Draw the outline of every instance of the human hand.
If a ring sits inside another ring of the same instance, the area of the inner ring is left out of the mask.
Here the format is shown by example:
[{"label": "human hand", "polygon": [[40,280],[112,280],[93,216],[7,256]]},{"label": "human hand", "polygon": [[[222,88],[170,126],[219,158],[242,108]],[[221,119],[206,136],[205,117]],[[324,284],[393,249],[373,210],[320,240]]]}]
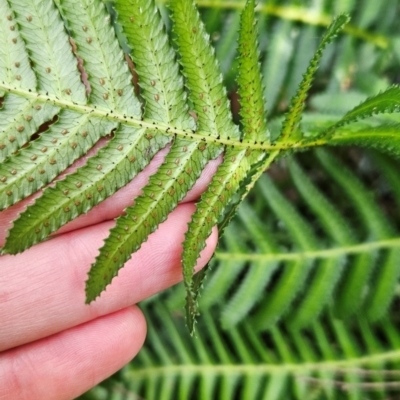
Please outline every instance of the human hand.
[{"label": "human hand", "polygon": [[[95,302],[86,306],[84,288],[88,270],[116,217],[127,207],[162,161],[165,151],[158,154],[149,166],[127,186],[83,216],[65,226],[52,239],[42,243],[16,256],[0,256],[0,400],[37,399],[71,399],[81,394],[119,369],[135,356],[143,344],[146,333],[146,325],[142,312],[134,304],[182,280],[180,260],[181,246],[190,216],[194,209],[193,202],[205,188],[215,170],[217,162],[211,162],[187,197],[140,249],[132,257],[107,289]],[[6,231],[23,206],[17,205],[0,214],[0,245],[4,244]],[[216,244],[216,231],[210,237],[198,263],[198,268],[203,267],[211,256]]]}]

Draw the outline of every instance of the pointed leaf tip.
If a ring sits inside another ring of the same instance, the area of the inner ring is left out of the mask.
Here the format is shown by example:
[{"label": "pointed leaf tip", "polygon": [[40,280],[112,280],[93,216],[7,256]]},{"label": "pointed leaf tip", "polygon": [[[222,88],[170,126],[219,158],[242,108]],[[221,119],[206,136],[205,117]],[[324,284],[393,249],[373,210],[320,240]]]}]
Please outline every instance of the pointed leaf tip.
[{"label": "pointed leaf tip", "polygon": [[281,142],[293,137],[298,130],[308,93],[310,89],[320,62],[324,49],[338,34],[344,27],[351,18],[346,14],[341,14],[332,21],[324,35],[313,58],[312,58],[295,95],[291,100],[290,106],[283,123],[279,140]]}]

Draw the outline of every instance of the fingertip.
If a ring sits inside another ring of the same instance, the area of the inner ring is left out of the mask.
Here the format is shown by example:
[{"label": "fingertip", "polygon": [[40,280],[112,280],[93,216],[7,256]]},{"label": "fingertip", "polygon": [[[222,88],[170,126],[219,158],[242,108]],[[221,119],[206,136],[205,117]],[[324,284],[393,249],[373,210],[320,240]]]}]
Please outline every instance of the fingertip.
[{"label": "fingertip", "polygon": [[124,319],[124,315],[121,315],[126,325],[123,329],[124,331],[125,341],[124,345],[127,349],[126,355],[127,359],[124,363],[125,364],[135,357],[139,351],[143,346],[147,333],[147,325],[145,317],[143,313],[138,306],[134,305],[124,309],[119,312],[124,313],[127,315]]},{"label": "fingertip", "polygon": [[146,322],[143,314],[137,306],[131,306],[116,312],[77,326],[46,338],[3,352],[0,361],[0,382],[5,384],[0,386],[0,399],[36,398],[46,400],[75,398],[117,371],[134,358],[142,347],[146,336]]}]

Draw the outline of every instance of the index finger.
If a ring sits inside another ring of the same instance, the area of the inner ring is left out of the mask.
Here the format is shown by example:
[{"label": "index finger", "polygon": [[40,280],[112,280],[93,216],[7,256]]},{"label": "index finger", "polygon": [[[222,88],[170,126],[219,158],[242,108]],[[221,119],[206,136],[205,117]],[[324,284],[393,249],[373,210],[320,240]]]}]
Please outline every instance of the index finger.
[{"label": "index finger", "polygon": [[[110,221],[58,236],[53,239],[38,245],[17,256],[1,256],[0,281],[0,351],[42,338],[128,306],[146,298],[182,280],[181,263],[181,249],[187,224],[194,209],[193,204],[181,204],[160,226],[131,258],[103,294],[94,302],[89,305],[85,304],[85,283],[87,272],[112,224]],[[215,229],[198,261],[198,268],[204,266],[213,253],[217,239]]]}]

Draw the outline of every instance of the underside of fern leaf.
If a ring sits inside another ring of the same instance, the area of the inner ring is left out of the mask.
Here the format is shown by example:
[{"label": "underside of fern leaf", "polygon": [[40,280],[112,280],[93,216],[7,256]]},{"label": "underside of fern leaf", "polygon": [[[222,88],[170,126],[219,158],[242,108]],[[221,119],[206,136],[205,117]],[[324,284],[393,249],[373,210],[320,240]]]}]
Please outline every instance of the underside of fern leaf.
[{"label": "underside of fern leaf", "polygon": [[[222,76],[209,37],[193,0],[171,0],[170,5],[176,47],[172,46],[158,9],[152,0],[115,1],[115,24],[101,0],[0,0],[0,210],[6,209],[41,190],[40,194],[13,223],[2,252],[16,254],[43,240],[73,219],[87,212],[125,185],[149,164],[154,155],[168,144],[170,148],[162,164],[143,189],[142,193],[116,222],[91,268],[86,285],[86,299],[88,303],[97,298],[131,256],[188,193],[209,161],[223,154],[221,165],[198,203],[183,244],[182,265],[187,294],[187,317],[189,328],[193,330],[198,295],[205,273],[193,279],[194,267],[213,226],[218,225],[223,230],[240,203],[274,159],[290,150],[329,144],[363,143],[362,135],[370,145],[389,148],[393,153],[400,154],[400,140],[389,145],[387,137],[397,136],[394,125],[358,125],[360,121],[380,114],[397,112],[400,108],[399,88],[395,86],[366,101],[348,113],[338,122],[314,135],[307,135],[301,131],[301,117],[307,95],[324,48],[340,31],[349,18],[343,14],[332,22],[306,72],[284,120],[280,136],[272,140],[267,125],[255,21],[255,0],[248,0],[241,16],[238,52],[238,87],[242,131],[233,121]],[[102,147],[81,167],[61,178],[56,178],[102,139]],[[139,83],[135,91],[131,72],[120,46],[121,42],[129,51]],[[383,286],[371,300],[372,309],[376,310],[380,301],[388,303]],[[272,308],[286,305],[290,299],[281,299]],[[315,250],[311,237],[303,249]],[[113,26],[121,27],[119,41]],[[397,277],[397,269],[387,273]],[[296,275],[289,275],[288,281],[296,279]],[[274,309],[267,318],[274,319]]]},{"label": "underside of fern leaf", "polygon": [[[262,152],[245,149],[228,148],[225,153],[223,161],[213,178],[208,188],[203,194],[197,205],[185,239],[182,260],[183,265],[184,281],[187,288],[187,306],[186,314],[189,328],[192,332],[194,325],[194,320],[197,310],[197,298],[202,282],[198,278],[195,286],[192,281],[193,271],[200,253],[205,246],[205,240],[210,234],[213,226],[218,223],[232,199],[247,175],[253,164],[259,161],[263,154]],[[243,131],[242,140],[258,142],[268,141],[266,125],[266,117],[258,59],[257,33],[255,28],[254,1],[248,1],[242,15],[239,43],[239,56],[240,62],[238,82],[243,116]],[[204,271],[200,275],[204,280]]]}]

